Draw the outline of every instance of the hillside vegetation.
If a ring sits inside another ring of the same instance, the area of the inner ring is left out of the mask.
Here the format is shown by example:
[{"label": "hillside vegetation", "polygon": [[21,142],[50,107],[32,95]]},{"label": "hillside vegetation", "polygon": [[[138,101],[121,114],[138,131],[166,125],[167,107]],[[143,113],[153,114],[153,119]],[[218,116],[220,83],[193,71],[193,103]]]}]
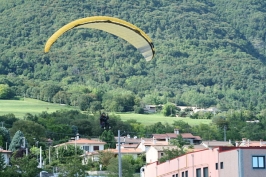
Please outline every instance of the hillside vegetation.
[{"label": "hillside vegetation", "polygon": [[[92,110],[105,109],[111,111],[130,111],[142,104],[162,104],[168,101],[181,105],[190,105],[203,107],[216,106],[221,109],[240,109],[244,107],[254,107],[258,110],[265,109],[266,104],[265,83],[266,77],[265,57],[266,23],[265,0],[159,0],[103,0],[99,1],[87,0],[78,1],[66,0],[0,0],[0,83],[0,87],[8,86],[14,95],[30,97],[49,102],[61,103],[80,106],[82,110]],[[155,59],[147,63],[137,50],[126,42],[112,35],[96,30],[81,29],[68,31],[53,45],[50,53],[44,54],[44,46],[47,39],[60,27],[76,19],[96,15],[112,16],[120,18],[136,25],[148,34],[153,40],[156,51]],[[117,97],[125,99],[118,105]]]}]

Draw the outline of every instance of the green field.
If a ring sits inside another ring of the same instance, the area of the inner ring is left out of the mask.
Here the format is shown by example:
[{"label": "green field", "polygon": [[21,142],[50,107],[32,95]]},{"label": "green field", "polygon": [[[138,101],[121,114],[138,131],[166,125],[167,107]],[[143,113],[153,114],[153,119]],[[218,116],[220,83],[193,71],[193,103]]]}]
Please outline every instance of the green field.
[{"label": "green field", "polygon": [[37,114],[42,113],[40,112],[46,111],[49,113],[55,112],[55,111],[63,109],[72,110],[76,108],[64,105],[49,103],[33,99],[27,98],[24,100],[0,100],[0,115],[4,115],[7,114],[12,113],[18,118],[23,118],[26,113],[30,113],[34,115]]},{"label": "green field", "polygon": [[[34,115],[46,111],[49,113],[55,112],[55,111],[63,109],[72,110],[77,108],[69,106],[57,104],[49,103],[33,99],[27,98],[24,100],[0,100],[0,115],[4,115],[7,114],[12,113],[18,118],[23,118],[26,113],[30,113]],[[212,121],[211,120],[203,119],[192,119],[188,118],[170,117],[164,117],[163,115],[159,114],[145,114],[123,113],[125,114],[119,113],[113,113],[120,116],[123,121],[129,120],[130,119],[134,119],[146,126],[146,125],[150,125],[158,122],[171,124],[176,120],[181,120],[193,126],[193,125],[197,125],[201,123],[208,124]]]},{"label": "green field", "polygon": [[194,126],[192,125],[197,125],[201,123],[205,124],[209,124],[211,121],[212,120],[204,119],[193,119],[186,117],[187,118],[175,117],[166,117],[161,114],[131,114],[127,113],[129,114],[118,114],[124,122],[125,121],[130,119],[134,119],[143,124],[144,125],[150,125],[155,123],[158,122],[171,124],[175,121],[181,120],[188,123],[189,125]]}]

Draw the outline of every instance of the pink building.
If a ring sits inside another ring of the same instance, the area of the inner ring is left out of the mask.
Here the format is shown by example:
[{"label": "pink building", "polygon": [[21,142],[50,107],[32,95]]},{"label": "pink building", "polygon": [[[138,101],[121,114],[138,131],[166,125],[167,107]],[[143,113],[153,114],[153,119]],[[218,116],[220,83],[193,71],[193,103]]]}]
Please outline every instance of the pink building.
[{"label": "pink building", "polygon": [[187,154],[168,161],[160,164],[156,162],[148,164],[141,169],[141,177],[254,177],[265,177],[266,175],[265,163],[266,149],[265,147],[216,147],[193,152]]}]

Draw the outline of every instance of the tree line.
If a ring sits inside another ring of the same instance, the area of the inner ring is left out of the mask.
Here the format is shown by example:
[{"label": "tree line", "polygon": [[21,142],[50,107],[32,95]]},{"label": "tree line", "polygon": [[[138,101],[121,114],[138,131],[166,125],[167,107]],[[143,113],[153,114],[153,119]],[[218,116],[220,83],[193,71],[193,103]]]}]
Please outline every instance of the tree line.
[{"label": "tree line", "polygon": [[[53,2],[49,0],[38,2],[12,0],[8,1],[0,0],[1,21],[10,28],[0,28],[0,85],[0,98],[5,99],[17,96],[24,96],[45,101],[80,106],[82,110],[91,109],[95,107],[111,105],[109,109],[117,109],[121,111],[133,110],[132,100],[126,100],[129,105],[125,108],[115,101],[109,102],[105,100],[102,94],[107,92],[121,92],[121,87],[125,95],[135,94],[138,99],[147,104],[167,103],[167,100],[180,105],[198,106],[203,107],[215,106],[221,109],[245,109],[252,103],[258,111],[265,109],[265,38],[264,9],[265,3],[261,0],[254,2],[250,0],[242,2],[235,0],[229,2],[218,0],[184,1],[140,1],[118,0],[94,2],[88,0],[84,0],[78,3],[71,1],[59,1]],[[148,34],[153,40],[156,50],[155,59],[147,63],[134,48],[124,41],[101,31],[81,29],[67,32],[54,45],[49,55],[43,53],[44,44],[50,35],[66,23],[76,19],[96,15],[104,15],[117,17],[135,24]],[[9,86],[9,94],[1,92],[2,88]],[[140,103],[134,103],[137,107]]]}]

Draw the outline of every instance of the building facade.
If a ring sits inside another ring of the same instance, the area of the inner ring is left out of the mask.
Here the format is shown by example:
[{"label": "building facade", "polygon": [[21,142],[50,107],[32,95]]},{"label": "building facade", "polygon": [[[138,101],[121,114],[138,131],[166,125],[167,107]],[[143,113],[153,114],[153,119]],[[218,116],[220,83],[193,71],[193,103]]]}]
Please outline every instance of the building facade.
[{"label": "building facade", "polygon": [[148,164],[142,168],[141,175],[143,177],[208,177],[265,177],[266,175],[265,163],[266,149],[265,147],[218,147],[216,148],[211,148],[193,152],[184,155],[170,160],[160,164],[156,162]]}]

